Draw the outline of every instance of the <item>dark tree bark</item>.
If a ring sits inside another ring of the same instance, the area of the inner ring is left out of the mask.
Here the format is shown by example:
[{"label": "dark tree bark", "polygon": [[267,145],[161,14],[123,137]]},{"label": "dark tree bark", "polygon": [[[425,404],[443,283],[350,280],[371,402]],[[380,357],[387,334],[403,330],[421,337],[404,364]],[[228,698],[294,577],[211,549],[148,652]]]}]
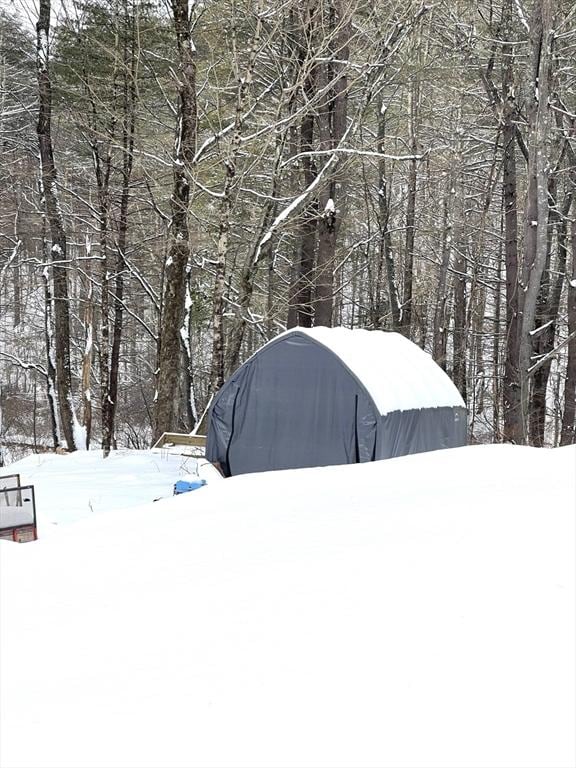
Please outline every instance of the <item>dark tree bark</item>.
[{"label": "dark tree bark", "polygon": [[[492,337],[492,368],[493,372],[492,381],[492,410],[493,414],[492,421],[493,437],[496,442],[500,442],[502,438],[501,423],[501,404],[502,400],[501,393],[501,382],[502,378],[501,367],[501,348],[499,336],[499,330],[501,326],[502,300],[502,292],[499,284],[502,279],[503,269],[503,249],[501,244],[499,248],[497,273],[497,286],[494,301],[494,316]],[[500,229],[503,230],[503,221]]]},{"label": "dark tree bark", "polygon": [[546,145],[549,123],[549,107],[548,103],[551,50],[552,0],[542,0],[535,4],[530,26],[530,34],[532,50],[531,77],[531,94],[528,112],[529,131],[528,186],[526,199],[524,229],[524,256],[521,280],[520,307],[519,367],[520,379],[522,437],[524,441],[528,438],[528,427],[531,390],[530,368],[533,349],[532,332],[535,328],[537,303],[548,252],[548,163]]},{"label": "dark tree bark", "polygon": [[[306,327],[311,327],[313,314],[312,303],[312,285],[315,260],[318,206],[318,200],[313,200],[304,212],[301,228],[297,270],[297,277],[292,299],[290,303],[296,310],[295,315],[296,322],[289,320],[288,327],[295,325]],[[313,125],[313,116],[307,116],[302,123],[301,135],[302,139],[302,151],[307,151],[307,147],[312,147]],[[316,176],[316,167],[310,157],[304,157],[303,162],[303,170],[306,187],[310,185]]]},{"label": "dark tree bark", "polygon": [[[109,393],[110,301],[110,277],[111,269],[109,251],[109,216],[110,196],[109,192],[112,161],[110,139],[103,148],[98,138],[99,133],[96,122],[92,128],[93,133],[91,142],[92,154],[95,172],[98,203],[101,293],[100,298],[100,330],[99,351],[100,373],[100,393],[102,436],[102,446],[105,456],[109,455],[104,446],[110,445],[111,437],[108,433],[108,420],[107,416],[110,403]],[[96,107],[93,101],[92,107],[95,114]]]},{"label": "dark tree bark", "polygon": [[[111,437],[108,431],[109,427],[108,413],[110,404],[109,382],[110,356],[110,286],[112,269],[110,255],[110,207],[111,203],[110,186],[112,170],[112,145],[116,142],[115,131],[117,116],[115,111],[117,84],[117,66],[114,67],[110,100],[113,105],[109,115],[105,110],[106,117],[102,117],[102,105],[93,88],[93,74],[86,59],[91,41],[86,39],[83,51],[85,59],[82,69],[83,86],[89,107],[86,118],[86,128],[81,121],[82,129],[87,132],[92,158],[96,185],[99,243],[100,281],[99,326],[100,330],[98,347],[100,380],[99,381],[102,445],[105,458],[108,454]],[[82,373],[82,396],[85,414],[90,413],[91,420],[91,405],[85,399],[86,387],[90,379],[90,370],[86,371],[86,364],[91,365],[91,351],[90,356],[84,355]],[[114,37],[116,44],[113,52],[117,55],[117,42],[119,38],[118,26],[116,27]],[[86,329],[92,331],[93,316],[90,311],[90,323],[86,321]],[[92,429],[87,429],[87,449],[89,446],[89,435]],[[118,24],[117,13],[114,21]],[[88,247],[86,256],[90,256]]]},{"label": "dark tree bark", "polygon": [[225,378],[225,354],[224,321],[226,283],[225,279],[233,201],[232,197],[240,151],[246,103],[253,76],[256,59],[260,45],[262,26],[262,6],[259,2],[256,14],[256,25],[244,76],[240,78],[236,94],[236,104],[234,125],[230,147],[224,162],[225,168],[225,177],[220,215],[217,251],[216,275],[213,299],[212,326],[213,337],[212,342],[211,389],[214,394],[223,385]]},{"label": "dark tree bark", "polygon": [[447,325],[449,321],[447,310],[449,288],[448,273],[452,250],[453,227],[452,222],[453,213],[452,211],[454,194],[453,187],[454,179],[450,173],[447,180],[447,189],[444,195],[443,206],[442,253],[433,324],[433,355],[434,359],[442,369],[446,371],[447,359]]},{"label": "dark tree bark", "polygon": [[70,323],[68,281],[66,268],[67,244],[62,215],[56,190],[57,176],[54,158],[51,128],[52,104],[52,88],[49,70],[49,45],[51,0],[40,0],[38,21],[36,25],[37,69],[39,108],[37,127],[41,170],[43,204],[45,208],[50,229],[53,291],[54,321],[54,350],[59,412],[62,430],[68,449],[72,451],[77,449],[74,430],[75,418],[72,400],[72,382],[70,352]]},{"label": "dark tree bark", "polygon": [[[58,402],[56,378],[56,371],[54,363],[53,334],[53,304],[50,281],[47,267],[42,273],[45,306],[44,311],[44,335],[46,354],[46,369],[47,373],[46,380],[50,428],[53,447],[58,448],[61,442],[60,435]],[[42,252],[45,262],[47,262],[46,224],[44,213],[42,219]]]},{"label": "dark tree bark", "polygon": [[512,22],[512,0],[508,0],[503,10],[504,43],[502,49],[504,64],[502,107],[503,176],[504,236],[504,258],[506,281],[506,345],[505,366],[503,382],[503,405],[504,417],[503,438],[505,442],[522,443],[522,422],[520,402],[518,286],[518,231],[516,149],[516,128],[514,120],[516,114],[514,72],[514,50],[508,39]]},{"label": "dark tree bark", "polygon": [[[319,215],[317,227],[318,239],[316,265],[314,272],[314,326],[332,326],[333,294],[333,273],[335,262],[336,236],[336,209],[335,205],[336,183],[333,176],[329,176],[323,182],[318,201],[318,211]],[[332,78],[332,68],[328,62],[319,67],[319,87],[325,94],[319,105],[317,119],[319,143],[318,147],[323,153],[335,147],[332,129],[332,123],[334,106],[328,92],[329,84]]]},{"label": "dark tree bark", "polygon": [[454,293],[454,321],[453,344],[453,379],[463,398],[466,402],[467,396],[466,367],[467,341],[466,294],[466,261],[460,248],[458,247],[455,262]]},{"label": "dark tree bark", "polygon": [[136,87],[135,15],[128,12],[128,1],[124,1],[123,82],[122,113],[122,185],[120,199],[118,227],[118,238],[116,246],[116,265],[114,309],[107,404],[106,409],[102,416],[103,426],[102,446],[104,457],[109,455],[114,435],[115,420],[118,398],[119,362],[123,328],[124,304],[124,277],[126,269],[125,255],[127,244],[129,199],[130,195],[130,184],[133,166],[137,92]]},{"label": "dark tree bark", "polygon": [[[389,325],[393,331],[399,331],[401,311],[398,289],[395,263],[390,225],[390,213],[389,188],[387,174],[386,161],[383,155],[379,160],[378,174],[379,172],[378,204],[380,233],[378,267],[376,288],[378,300],[381,294],[382,272],[385,272],[390,313],[390,321]],[[386,124],[386,106],[384,100],[382,100],[379,113],[378,126],[377,148],[380,153],[385,154]],[[376,316],[374,324],[376,328],[382,327],[382,312],[380,308],[381,301],[376,302]]]},{"label": "dark tree bark", "polygon": [[247,325],[247,316],[254,289],[254,284],[260,265],[266,262],[269,266],[268,322],[271,323],[272,307],[271,266],[273,262],[272,240],[270,237],[262,248],[260,244],[275,217],[277,206],[276,199],[279,193],[280,165],[282,155],[283,141],[282,136],[278,132],[276,143],[276,157],[272,175],[272,182],[268,200],[266,202],[253,248],[249,250],[241,271],[238,302],[239,308],[235,316],[229,334],[229,341],[226,359],[226,369],[228,376],[237,368],[240,362],[240,354]]},{"label": "dark tree bark", "polygon": [[568,287],[568,333],[569,339],[566,377],[564,389],[564,403],[560,442],[561,446],[570,445],[576,443],[576,224],[573,221],[571,235],[572,265],[572,272]]},{"label": "dark tree bark", "polygon": [[173,170],[173,190],[171,200],[171,216],[170,237],[165,268],[165,278],[158,353],[158,371],[154,436],[156,440],[166,431],[174,431],[179,419],[179,399],[178,395],[180,348],[180,330],[184,319],[185,277],[190,252],[188,222],[188,215],[190,188],[190,171],[195,153],[197,130],[196,69],[191,33],[191,23],[187,0],[171,0],[178,59],[177,79],[178,99],[178,125]]},{"label": "dark tree bark", "polygon": [[[303,211],[296,254],[296,263],[294,267],[294,277],[290,289],[287,328],[298,326],[311,327],[313,315],[312,300],[312,288],[315,259],[318,209],[318,200],[314,196]],[[309,154],[314,148],[314,115],[311,109],[303,115],[300,127],[300,152]],[[304,97],[309,104],[314,101],[318,84],[318,67],[309,63],[303,86]],[[317,168],[312,156],[308,154],[302,154],[302,169],[305,188],[310,188],[317,176]],[[317,8],[308,5],[304,38],[310,47],[314,44]],[[300,48],[300,72],[306,65],[307,48]]]},{"label": "dark tree bark", "polygon": [[514,30],[515,26],[515,15],[514,0],[503,0],[500,25],[495,37],[502,41],[502,87],[500,92],[493,81],[496,42],[486,69],[480,71],[480,77],[484,85],[490,105],[502,131],[503,170],[502,201],[504,216],[504,263],[506,287],[505,343],[504,374],[502,380],[503,442],[523,443],[519,357],[520,346],[518,222],[518,200],[516,154],[517,143],[527,159],[527,151],[518,127],[520,119],[518,105],[516,101]]},{"label": "dark tree bark", "polygon": [[20,188],[17,192],[18,199],[14,227],[14,236],[16,241],[16,245],[14,249],[13,274],[13,326],[16,327],[21,324],[22,314],[22,299],[21,280],[20,257],[20,249],[22,241],[20,235],[20,215],[22,202]]},{"label": "dark tree bark", "polygon": [[[568,242],[568,218],[572,202],[573,193],[571,189],[565,196],[561,210],[557,208],[556,178],[552,178],[549,185],[549,196],[552,203],[549,215],[548,240],[548,252],[544,274],[536,310],[536,325],[542,329],[537,335],[533,345],[536,359],[545,359],[554,348],[564,277],[566,270]],[[529,417],[530,443],[541,448],[544,444],[547,411],[546,407],[548,384],[551,371],[552,357],[549,357],[545,363],[536,370],[532,378],[532,398]],[[554,228],[557,233],[557,260],[555,269],[551,270],[551,262]]]},{"label": "dark tree bark", "polygon": [[[346,17],[346,5],[340,0],[336,0],[328,9],[328,31],[331,38],[332,57],[341,63],[326,62],[322,66],[323,80],[322,85],[326,92],[319,109],[318,118],[319,145],[322,150],[336,149],[343,138],[346,130],[348,92],[347,65],[349,54],[350,19]],[[315,282],[315,325],[332,326],[334,297],[334,274],[336,255],[336,243],[338,227],[338,212],[336,204],[342,207],[343,187],[342,179],[333,172],[325,181],[320,194],[319,207],[320,218],[318,226],[318,249]]]},{"label": "dark tree bark", "polygon": [[417,179],[417,165],[418,143],[417,130],[420,90],[418,81],[414,81],[409,94],[409,145],[412,158],[409,163],[407,198],[405,252],[403,283],[402,312],[401,331],[409,339],[411,335],[413,308],[414,249],[415,243],[416,211]]}]

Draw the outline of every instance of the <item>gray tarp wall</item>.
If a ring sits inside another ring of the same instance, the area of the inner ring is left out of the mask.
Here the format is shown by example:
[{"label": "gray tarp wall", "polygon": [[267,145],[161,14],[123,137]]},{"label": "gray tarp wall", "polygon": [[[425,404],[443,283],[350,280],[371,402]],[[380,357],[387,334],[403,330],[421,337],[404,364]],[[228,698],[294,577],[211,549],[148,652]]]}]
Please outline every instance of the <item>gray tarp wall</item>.
[{"label": "gray tarp wall", "polygon": [[393,411],[381,417],[380,428],[378,434],[377,457],[383,459],[440,449],[464,446],[467,442],[467,416],[466,409],[461,407],[438,407],[400,411]]},{"label": "gray tarp wall", "polygon": [[211,411],[207,440],[207,459],[219,463],[227,476],[266,470],[353,463],[466,444],[466,414],[463,408],[438,408],[391,413],[381,416],[368,392],[357,378],[334,353],[308,336],[295,332],[267,345],[236,371],[216,396]]}]

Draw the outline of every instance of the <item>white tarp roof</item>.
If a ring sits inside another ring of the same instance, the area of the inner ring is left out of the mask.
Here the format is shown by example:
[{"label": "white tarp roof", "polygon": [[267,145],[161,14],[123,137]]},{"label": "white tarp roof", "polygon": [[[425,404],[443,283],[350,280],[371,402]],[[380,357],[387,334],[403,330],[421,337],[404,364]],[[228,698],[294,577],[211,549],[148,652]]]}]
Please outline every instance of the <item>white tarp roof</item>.
[{"label": "white tarp roof", "polygon": [[269,343],[297,332],[307,335],[336,354],[366,388],[382,415],[395,411],[439,407],[466,407],[457,388],[448,376],[433,360],[431,356],[405,337],[395,332],[373,331],[363,329],[331,328],[321,326],[312,328],[297,327],[284,332]]}]

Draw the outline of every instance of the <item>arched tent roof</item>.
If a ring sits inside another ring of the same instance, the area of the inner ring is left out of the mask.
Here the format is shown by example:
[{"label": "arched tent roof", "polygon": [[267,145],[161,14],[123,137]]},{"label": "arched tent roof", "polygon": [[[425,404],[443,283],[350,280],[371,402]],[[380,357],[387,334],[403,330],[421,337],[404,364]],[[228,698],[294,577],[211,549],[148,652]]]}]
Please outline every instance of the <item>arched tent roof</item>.
[{"label": "arched tent roof", "polygon": [[297,327],[280,334],[259,350],[256,355],[268,346],[297,333],[304,334],[334,353],[353,374],[368,392],[380,414],[385,415],[391,412],[440,407],[458,407],[465,408],[465,404],[456,386],[446,374],[425,351],[399,333],[358,329],[353,330],[341,327],[330,328],[321,326],[313,328]]}]

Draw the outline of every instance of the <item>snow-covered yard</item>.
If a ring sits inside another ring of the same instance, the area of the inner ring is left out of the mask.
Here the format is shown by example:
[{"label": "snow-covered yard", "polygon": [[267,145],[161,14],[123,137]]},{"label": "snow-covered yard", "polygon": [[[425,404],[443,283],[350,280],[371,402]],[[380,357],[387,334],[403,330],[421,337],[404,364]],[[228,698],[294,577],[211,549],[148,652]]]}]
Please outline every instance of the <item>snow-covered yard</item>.
[{"label": "snow-covered yard", "polygon": [[215,482],[220,479],[215,469],[205,461],[171,453],[167,450],[151,451],[124,451],[112,452],[106,461],[102,459],[99,451],[80,451],[64,456],[51,453],[33,454],[8,466],[2,474],[20,473],[22,483],[34,484],[37,507],[38,529],[40,539],[53,534],[56,528],[93,516],[102,512],[137,506],[172,494],[174,483],[183,476],[198,470],[201,475]]},{"label": "snow-covered yard", "polygon": [[103,462],[96,453],[26,459],[13,469],[36,486],[41,540],[23,546],[1,541],[1,767],[6,768],[180,768],[196,766],[380,766],[391,768],[572,768],[576,763],[576,448],[544,450],[507,446],[478,446],[368,464],[239,476],[172,499],[143,503],[171,493],[173,482],[186,470],[178,458],[148,453],[114,456]]}]

